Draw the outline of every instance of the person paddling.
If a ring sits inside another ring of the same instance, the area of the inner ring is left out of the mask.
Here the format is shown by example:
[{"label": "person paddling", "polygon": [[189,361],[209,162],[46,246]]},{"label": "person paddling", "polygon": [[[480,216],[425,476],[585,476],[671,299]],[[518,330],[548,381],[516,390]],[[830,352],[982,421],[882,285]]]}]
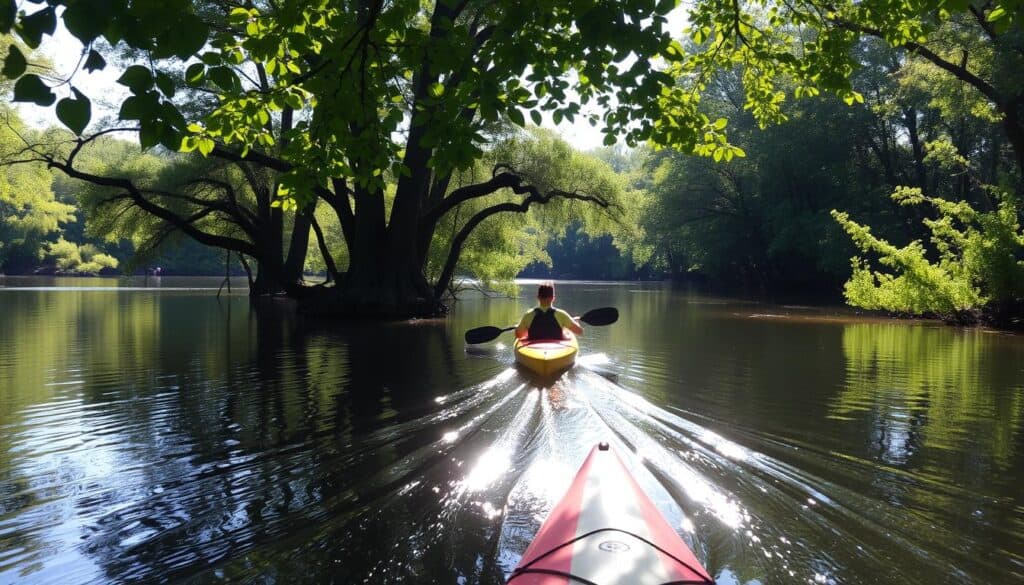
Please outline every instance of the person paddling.
[{"label": "person paddling", "polygon": [[553,283],[546,283],[539,286],[537,296],[538,306],[524,314],[515,331],[515,335],[520,339],[538,340],[545,339],[564,339],[563,329],[567,329],[576,335],[582,335],[583,329],[573,317],[565,311],[554,307],[553,303],[555,298]]}]

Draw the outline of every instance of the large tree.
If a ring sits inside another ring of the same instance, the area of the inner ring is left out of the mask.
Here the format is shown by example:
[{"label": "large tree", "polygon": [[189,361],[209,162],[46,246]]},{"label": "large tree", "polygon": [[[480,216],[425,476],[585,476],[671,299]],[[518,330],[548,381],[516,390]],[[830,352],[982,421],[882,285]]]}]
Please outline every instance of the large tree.
[{"label": "large tree", "polygon": [[[142,146],[199,152],[237,165],[240,172],[259,175],[256,210],[242,211],[225,188],[215,197],[149,192],[124,177],[91,174],[76,167],[75,158],[90,135],[60,152],[36,150],[41,159],[72,176],[120,190],[128,201],[201,242],[235,251],[256,261],[266,289],[295,290],[293,267],[303,264],[283,255],[284,210],[295,209],[288,256],[304,254],[317,199],[334,209],[344,235],[350,263],[334,288],[316,296],[315,306],[329,312],[391,315],[436,314],[450,270],[441,271],[441,282],[429,283],[425,271],[435,231],[447,216],[471,201],[478,206],[465,234],[488,217],[558,200],[580,200],[606,207],[612,203],[599,195],[552,186],[542,190],[513,165],[499,164],[485,181],[453,187],[453,176],[482,157],[503,124],[540,123],[545,111],[557,122],[581,115],[581,103],[592,101],[605,109],[590,118],[604,128],[608,145],[620,137],[632,145],[645,140],[726,160],[743,152],[727,143],[724,120],[711,120],[699,110],[700,91],[715,70],[742,66],[747,108],[762,125],[783,119],[778,78],[796,79],[796,94],[833,90],[852,103],[861,97],[849,87],[850,48],[860,34],[877,34],[894,43],[916,43],[951,13],[975,8],[938,2],[844,1],[696,2],[690,16],[696,51],[685,51],[666,26],[675,1],[548,0],[516,1],[437,0],[275,1],[248,2],[167,0],[56,0],[18,12],[13,1],[0,14],[0,30],[13,30],[29,47],[37,47],[60,19],[83,44],[83,68],[105,67],[101,46],[112,46],[130,57],[120,82],[132,92],[120,106],[119,117],[134,124]],[[58,117],[78,135],[88,127],[91,101],[69,79],[53,84],[26,70],[24,57],[14,48],[5,60],[4,75],[16,79],[15,98],[55,107]],[[206,232],[195,222],[216,215],[242,228],[243,237]],[[986,22],[1015,19],[1017,0],[981,7]],[[197,206],[183,214],[163,204],[174,195]],[[460,239],[452,239],[447,265],[458,259]],[[480,203],[498,194],[493,206]]]}]

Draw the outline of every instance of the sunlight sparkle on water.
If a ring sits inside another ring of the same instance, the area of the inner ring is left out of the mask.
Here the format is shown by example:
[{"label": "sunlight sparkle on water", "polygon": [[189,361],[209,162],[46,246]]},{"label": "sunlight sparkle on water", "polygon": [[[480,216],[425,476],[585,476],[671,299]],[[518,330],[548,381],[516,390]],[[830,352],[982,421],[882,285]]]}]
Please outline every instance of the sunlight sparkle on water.
[{"label": "sunlight sparkle on water", "polygon": [[493,447],[484,452],[463,482],[464,486],[470,491],[478,491],[488,486],[511,467],[511,453],[507,448]]},{"label": "sunlight sparkle on water", "polygon": [[608,357],[606,353],[595,353],[583,356],[577,359],[577,363],[586,367],[605,365],[611,362],[610,358]]},{"label": "sunlight sparkle on water", "polygon": [[719,453],[734,460],[743,461],[748,458],[748,454],[747,450],[735,443],[724,438],[710,430],[704,430],[700,435],[699,439],[711,446]]}]

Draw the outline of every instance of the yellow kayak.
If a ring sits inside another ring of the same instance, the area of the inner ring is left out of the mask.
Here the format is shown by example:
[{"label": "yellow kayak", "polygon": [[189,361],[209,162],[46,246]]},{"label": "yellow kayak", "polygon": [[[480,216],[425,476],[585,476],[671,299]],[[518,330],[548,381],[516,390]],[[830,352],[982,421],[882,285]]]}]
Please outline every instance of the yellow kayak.
[{"label": "yellow kayak", "polygon": [[538,375],[547,376],[559,373],[573,365],[578,351],[578,341],[572,333],[566,332],[566,338],[561,340],[516,340],[514,345],[515,361]]}]

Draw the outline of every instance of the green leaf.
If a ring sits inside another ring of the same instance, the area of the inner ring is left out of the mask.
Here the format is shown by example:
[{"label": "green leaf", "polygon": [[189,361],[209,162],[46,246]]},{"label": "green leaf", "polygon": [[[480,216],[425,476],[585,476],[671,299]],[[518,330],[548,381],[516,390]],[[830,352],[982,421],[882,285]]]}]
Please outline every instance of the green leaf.
[{"label": "green leaf", "polygon": [[181,23],[172,30],[172,34],[168,36],[167,50],[172,54],[185,61],[197,53],[206,45],[209,33],[209,27],[195,15],[188,15],[182,19]]},{"label": "green leaf", "polygon": [[201,63],[195,63],[187,68],[185,72],[185,82],[193,86],[201,84],[204,80],[206,71],[205,66]]},{"label": "green leaf", "polygon": [[133,93],[138,94],[144,93],[153,87],[153,78],[151,72],[147,67],[139,65],[133,65],[127,69],[121,77],[116,81],[120,84],[127,86]]},{"label": "green leaf", "polygon": [[148,92],[141,95],[133,95],[124,100],[119,112],[119,118],[123,120],[148,120],[154,117],[159,107],[159,101],[157,95],[153,92]]},{"label": "green leaf", "polygon": [[66,10],[62,14],[61,18],[69,32],[83,43],[87,45],[103,33],[111,19],[111,2],[102,0],[77,0],[68,3]]},{"label": "green leaf", "polygon": [[428,89],[429,95],[435,98],[439,98],[444,95],[445,90],[444,86],[440,82],[435,82],[430,85]]},{"label": "green leaf", "polygon": [[17,23],[16,28],[22,38],[29,47],[33,49],[38,48],[44,34],[48,34],[52,35],[56,27],[56,15],[53,7],[49,7],[24,17]]},{"label": "green leaf", "polygon": [[234,26],[239,26],[246,23],[250,17],[249,9],[239,7],[231,10],[228,16],[228,23]]},{"label": "green leaf", "polygon": [[155,78],[155,84],[166,97],[170,98],[174,96],[175,92],[175,85],[173,80],[166,74],[160,71]]},{"label": "green leaf", "polygon": [[512,122],[521,127],[525,127],[525,119],[523,113],[517,108],[512,108],[508,110],[508,115]]},{"label": "green leaf", "polygon": [[237,77],[231,69],[225,66],[219,66],[208,69],[207,76],[212,82],[225,91],[235,91],[240,85]]},{"label": "green leaf", "polygon": [[285,97],[285,105],[289,108],[296,110],[301,110],[303,106],[303,102],[301,97],[293,93],[289,94]]},{"label": "green leaf", "polygon": [[204,157],[209,155],[213,150],[215,145],[212,139],[204,137],[197,137],[196,142],[199,151]]},{"label": "green leaf", "polygon": [[542,116],[538,111],[534,110],[530,112],[531,118],[535,125],[540,126],[542,123]]},{"label": "green leaf", "polygon": [[725,118],[720,118],[715,121],[713,125],[714,129],[719,130],[723,130],[727,125],[729,121]]},{"label": "green leaf", "polygon": [[19,78],[14,87],[14,102],[27,102],[34,103],[41,106],[49,106],[53,104],[56,99],[56,97],[49,87],[35,74],[26,74]]},{"label": "green leaf", "polygon": [[89,54],[85,62],[84,67],[85,70],[90,72],[104,69],[106,65],[106,62],[102,56],[95,50],[90,50]]},{"label": "green leaf", "polygon": [[22,75],[26,69],[27,63],[25,58],[19,49],[13,43],[9,47],[9,53],[5,60],[2,71],[2,75],[10,79],[15,79]]},{"label": "green leaf", "polygon": [[139,139],[141,148],[145,150],[159,144],[160,129],[157,123],[150,121],[143,121],[140,126]]},{"label": "green leaf", "polygon": [[91,117],[91,101],[76,88],[71,88],[75,98],[64,98],[57,103],[56,110],[56,114],[59,120],[73,132],[77,135],[80,135],[88,124]]},{"label": "green leaf", "polygon": [[9,33],[15,22],[17,15],[17,5],[15,0],[8,0],[4,5],[0,5],[0,33],[5,34]]},{"label": "green leaf", "polygon": [[169,124],[162,124],[160,127],[159,142],[170,151],[175,152],[181,150],[182,142],[184,137],[182,133],[178,131]]},{"label": "green leaf", "polygon": [[602,144],[609,146],[614,145],[617,141],[616,135],[612,134],[606,134]]},{"label": "green leaf", "polygon": [[1007,14],[1006,10],[1003,6],[999,6],[988,14],[987,19],[988,22],[994,22],[1001,19]]}]

